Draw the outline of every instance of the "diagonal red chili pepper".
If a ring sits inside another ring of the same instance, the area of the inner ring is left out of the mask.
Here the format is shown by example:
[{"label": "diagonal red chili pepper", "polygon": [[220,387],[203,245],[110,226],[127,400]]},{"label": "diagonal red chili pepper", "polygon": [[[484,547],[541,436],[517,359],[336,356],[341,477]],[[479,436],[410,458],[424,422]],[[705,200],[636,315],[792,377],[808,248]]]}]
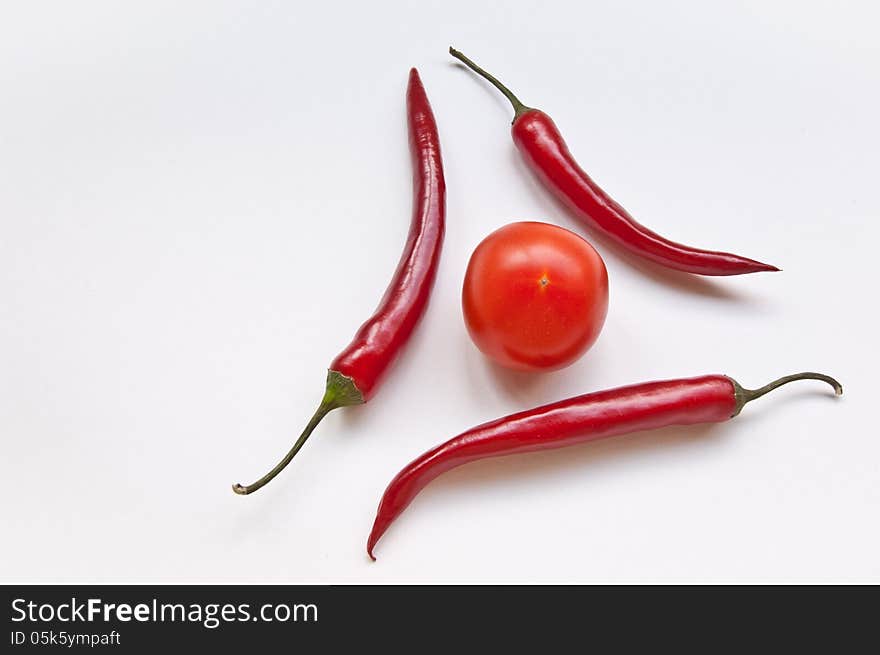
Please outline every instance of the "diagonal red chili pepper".
[{"label": "diagonal red chili pepper", "polygon": [[409,140],[413,169],[413,213],[407,242],[395,273],[376,311],[359,329],[351,343],[334,359],[329,368],[324,396],[316,412],[287,455],[264,477],[249,485],[232,485],[235,493],[245,495],[254,492],[269,482],[288,465],[326,414],[336,408],[364,403],[372,397],[389,368],[407,342],[425,311],[437,272],[445,229],[445,184],[438,132],[432,109],[417,71],[414,67],[410,72],[406,98]]},{"label": "diagonal red chili pepper", "polygon": [[511,103],[515,112],[512,128],[514,142],[529,165],[546,186],[583,221],[634,253],[672,269],[703,275],[721,276],[742,274],[763,271],[779,271],[777,267],[733,254],[700,249],[674,242],[654,232],[637,222],[626,210],[598,186],[576,162],[552,119],[542,111],[525,106],[512,92],[497,79],[460,52],[450,47],[449,53],[495,86]]},{"label": "diagonal red chili pepper", "polygon": [[418,457],[397,474],[384,492],[367,545],[367,551],[372,559],[375,545],[391,524],[427,484],[443,473],[467,463],[495,456],[559,448],[607,437],[668,426],[720,422],[737,416],[745,404],[783,385],[796,380],[813,379],[829,383],[840,396],[843,388],[834,378],[818,373],[806,372],[787,376],[754,390],[745,389],[728,376],[715,375],[640,384],[586,394],[504,417],[470,429]]}]

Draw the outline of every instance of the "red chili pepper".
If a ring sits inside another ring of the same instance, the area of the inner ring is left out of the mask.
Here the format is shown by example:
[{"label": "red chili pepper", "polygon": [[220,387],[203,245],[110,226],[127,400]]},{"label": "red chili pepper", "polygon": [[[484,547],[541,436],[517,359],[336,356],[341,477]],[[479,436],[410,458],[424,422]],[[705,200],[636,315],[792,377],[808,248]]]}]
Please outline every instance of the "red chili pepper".
[{"label": "red chili pepper", "polygon": [[438,132],[432,109],[417,71],[414,67],[410,72],[407,93],[407,110],[409,139],[413,168],[413,214],[407,242],[396,271],[375,313],[360,327],[351,343],[333,361],[329,367],[325,394],[316,412],[291,450],[267,475],[249,486],[233,485],[233,490],[240,495],[249,494],[265,485],[287,466],[325,415],[336,408],[364,403],[373,396],[385,374],[408,340],[425,311],[437,272],[445,228],[445,185]]},{"label": "red chili pepper", "polygon": [[632,252],[669,268],[697,274],[723,276],[765,271],[779,271],[777,267],[732,254],[695,248],[674,242],[659,235],[637,222],[629,213],[598,186],[576,162],[552,119],[544,112],[526,106],[506,87],[494,77],[457,50],[450,48],[449,53],[499,89],[512,104],[515,112],[512,128],[513,139],[527,162],[547,187],[581,219]]},{"label": "red chili pepper", "polygon": [[745,404],[788,382],[805,379],[814,379],[829,383],[838,395],[842,394],[842,385],[831,377],[817,373],[805,372],[784,377],[756,390],[745,389],[726,375],[716,375],[645,383],[587,394],[518,413],[477,426],[423,454],[400,471],[388,486],[381,500],[367,546],[368,555],[374,559],[373,550],[377,542],[391,524],[426,485],[441,474],[464,464],[489,457],[564,447],[611,436],[675,425],[720,422],[737,416]]}]

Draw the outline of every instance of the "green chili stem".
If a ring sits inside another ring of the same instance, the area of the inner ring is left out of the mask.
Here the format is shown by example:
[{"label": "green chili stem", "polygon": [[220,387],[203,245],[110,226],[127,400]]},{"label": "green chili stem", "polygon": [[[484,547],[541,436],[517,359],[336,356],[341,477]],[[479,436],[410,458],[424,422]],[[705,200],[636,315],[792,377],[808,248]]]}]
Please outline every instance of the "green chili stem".
[{"label": "green chili stem", "polygon": [[294,457],[306,442],[313,431],[324,417],[331,411],[337,407],[335,404],[322,402],[296,442],[290,450],[278,464],[265,475],[254,483],[244,486],[237,483],[232,487],[235,493],[241,495],[247,495],[256,491],[268,483],[275,477],[291,462]]},{"label": "green chili stem", "polygon": [[511,103],[515,112],[514,121],[523,114],[531,110],[531,108],[525,105],[503,84],[499,80],[479,66],[465,55],[451,46],[448,51],[452,56],[459,60],[476,73],[484,78],[496,87]]},{"label": "green chili stem", "polygon": [[744,388],[733,380],[735,392],[736,407],[733,416],[738,415],[741,411],[745,404],[762,396],[779,387],[794,381],[805,380],[816,380],[824,382],[833,387],[836,395],[840,396],[843,392],[842,385],[835,379],[827,375],[813,372],[803,372],[782,377],[757,389],[748,389]]},{"label": "green chili stem", "polygon": [[328,373],[325,394],[317,410],[291,449],[279,463],[265,475],[254,483],[245,486],[237,483],[232,486],[233,491],[240,495],[247,495],[263,487],[280,473],[288,465],[303,446],[322,419],[331,411],[337,408],[364,403],[364,398],[353,379],[331,369]]}]

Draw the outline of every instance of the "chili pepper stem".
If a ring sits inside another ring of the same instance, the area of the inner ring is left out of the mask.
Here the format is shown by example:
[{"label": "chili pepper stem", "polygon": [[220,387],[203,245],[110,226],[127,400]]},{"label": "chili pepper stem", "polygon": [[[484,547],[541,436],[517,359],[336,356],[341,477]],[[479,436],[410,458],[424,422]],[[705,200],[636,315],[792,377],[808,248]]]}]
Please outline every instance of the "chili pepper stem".
[{"label": "chili pepper stem", "polygon": [[533,109],[525,105],[503,84],[496,78],[459,51],[450,46],[449,53],[464,64],[473,71],[494,85],[511,103],[515,112],[513,123],[523,114]]},{"label": "chili pepper stem", "polygon": [[244,486],[238,483],[234,484],[232,488],[235,493],[241,495],[247,495],[256,491],[268,483],[275,477],[289,464],[305,443],[315,428],[320,422],[326,414],[335,409],[334,405],[322,402],[318,409],[315,413],[298,439],[290,450],[278,464],[264,476],[252,484]]},{"label": "chili pepper stem", "polygon": [[746,389],[734,380],[731,380],[734,386],[736,404],[734,413],[732,417],[738,416],[745,404],[762,396],[779,387],[794,381],[805,380],[816,380],[825,382],[833,387],[836,395],[839,396],[843,394],[843,387],[837,380],[827,375],[813,372],[803,372],[782,377],[757,389]]},{"label": "chili pepper stem", "polygon": [[352,379],[336,371],[330,370],[328,374],[325,394],[318,408],[294,445],[281,461],[263,477],[249,485],[234,484],[232,488],[235,493],[241,495],[247,495],[263,487],[281,472],[288,465],[303,446],[322,419],[332,410],[341,407],[364,403],[363,397]]}]

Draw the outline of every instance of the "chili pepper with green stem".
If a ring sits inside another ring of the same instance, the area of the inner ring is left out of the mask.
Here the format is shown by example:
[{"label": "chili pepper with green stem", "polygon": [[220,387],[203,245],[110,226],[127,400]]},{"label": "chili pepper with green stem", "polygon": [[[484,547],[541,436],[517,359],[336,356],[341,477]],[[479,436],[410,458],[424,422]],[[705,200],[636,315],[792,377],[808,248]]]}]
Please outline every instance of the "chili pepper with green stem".
[{"label": "chili pepper with green stem", "polygon": [[528,164],[547,187],[582,220],[633,253],[670,268],[696,274],[715,276],[735,275],[763,271],[779,271],[777,267],[730,253],[706,250],[674,242],[654,232],[637,222],[623,207],[602,190],[576,162],[554,122],[546,113],[526,106],[502,83],[460,52],[450,47],[449,53],[495,86],[512,104],[515,114],[512,125],[512,135],[515,143]]},{"label": "chili pepper with green stem", "polygon": [[490,457],[565,447],[602,438],[669,426],[721,422],[738,415],[745,404],[789,382],[808,379],[823,381],[831,385],[837,395],[842,395],[842,386],[835,379],[819,373],[805,372],[784,377],[755,390],[746,389],[727,376],[717,375],[645,383],[582,395],[504,417],[470,429],[418,457],[397,474],[384,492],[367,545],[367,551],[372,559],[375,545],[391,524],[427,484],[443,473],[467,463]]},{"label": "chili pepper with green stem", "polygon": [[243,496],[258,490],[270,481],[288,465],[326,414],[337,408],[364,403],[372,397],[387,372],[407,342],[425,311],[438,268],[445,228],[445,182],[437,126],[431,107],[417,70],[413,68],[410,72],[406,97],[409,140],[413,172],[413,213],[407,242],[395,273],[376,311],[360,328],[352,341],[332,362],[328,371],[325,394],[316,412],[289,452],[269,473],[250,485],[233,484],[234,492]]}]

